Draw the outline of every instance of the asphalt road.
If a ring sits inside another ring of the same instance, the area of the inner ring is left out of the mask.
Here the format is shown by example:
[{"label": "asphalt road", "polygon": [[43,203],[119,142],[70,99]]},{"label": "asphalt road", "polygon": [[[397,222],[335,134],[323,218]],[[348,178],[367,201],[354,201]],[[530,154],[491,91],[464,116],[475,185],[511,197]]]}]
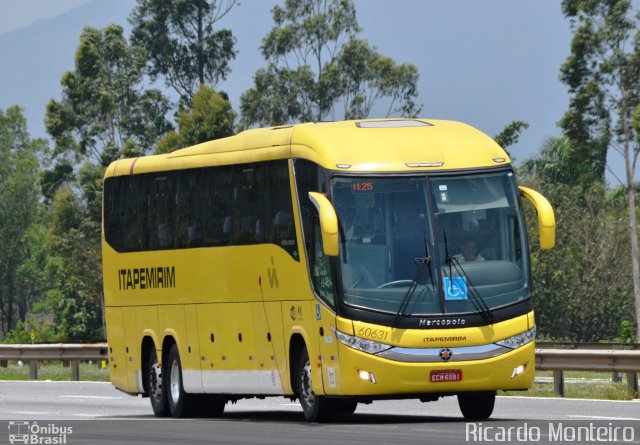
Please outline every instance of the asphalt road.
[{"label": "asphalt road", "polygon": [[[153,417],[148,399],[129,396],[116,390],[108,383],[78,382],[14,382],[0,381],[0,444],[9,443],[12,437],[16,443],[112,444],[224,444],[325,444],[329,443],[360,444],[450,444],[496,442],[565,443],[640,443],[640,401],[606,401],[512,397],[498,397],[492,419],[479,423],[467,423],[462,419],[455,397],[424,404],[417,401],[382,401],[367,405],[359,405],[355,415],[340,417],[332,424],[309,424],[305,422],[299,405],[284,398],[251,399],[228,405],[221,419],[158,419]],[[19,436],[27,431],[28,436]]]}]

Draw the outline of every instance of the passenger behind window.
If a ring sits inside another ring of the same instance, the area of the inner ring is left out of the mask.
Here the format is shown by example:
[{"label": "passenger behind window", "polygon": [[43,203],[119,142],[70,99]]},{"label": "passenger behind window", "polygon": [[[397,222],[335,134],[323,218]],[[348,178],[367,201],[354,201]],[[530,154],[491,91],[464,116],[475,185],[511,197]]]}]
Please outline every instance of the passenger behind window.
[{"label": "passenger behind window", "polygon": [[166,223],[162,223],[158,225],[157,230],[158,245],[162,248],[166,248],[170,247],[170,238],[168,224]]},{"label": "passenger behind window", "polygon": [[235,242],[238,244],[252,244],[256,242],[256,238],[255,234],[257,218],[254,216],[245,216],[240,219],[240,223],[239,232]]}]

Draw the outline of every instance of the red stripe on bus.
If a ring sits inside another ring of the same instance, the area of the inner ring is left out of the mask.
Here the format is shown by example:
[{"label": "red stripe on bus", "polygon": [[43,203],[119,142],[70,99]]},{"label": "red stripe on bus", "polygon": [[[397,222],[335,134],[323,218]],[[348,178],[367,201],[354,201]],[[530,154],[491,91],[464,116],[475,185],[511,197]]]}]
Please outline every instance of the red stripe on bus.
[{"label": "red stripe on bus", "polygon": [[132,163],[130,167],[130,174],[133,174],[134,168],[136,163],[139,158],[135,158]]}]

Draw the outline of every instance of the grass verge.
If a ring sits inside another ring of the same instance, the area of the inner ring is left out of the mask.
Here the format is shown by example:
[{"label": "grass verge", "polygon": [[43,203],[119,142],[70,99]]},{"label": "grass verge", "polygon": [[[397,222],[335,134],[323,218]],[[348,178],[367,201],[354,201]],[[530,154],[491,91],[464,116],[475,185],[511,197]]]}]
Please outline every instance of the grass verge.
[{"label": "grass verge", "polygon": [[[49,361],[45,362],[39,362],[38,375],[38,380],[65,381],[71,380],[71,369],[69,365],[65,366],[59,361]],[[102,363],[90,363],[80,363],[79,377],[81,381],[109,381],[109,373],[108,368],[102,368]],[[7,367],[0,367],[0,380],[29,380],[29,364],[25,362],[22,366],[19,362],[13,361],[9,361]]]},{"label": "grass verge", "polygon": [[[604,400],[631,400],[634,398],[629,394],[627,382],[627,377],[625,373],[620,375],[622,381],[614,382],[611,373],[599,372],[590,372],[566,371],[564,374],[564,386],[565,398],[603,399]],[[536,371],[536,378],[541,377],[548,377],[548,381],[541,382],[537,381],[532,389],[527,391],[509,391],[501,392],[502,395],[527,396],[534,397],[561,397],[554,392],[553,376],[553,372],[549,371]]]}]

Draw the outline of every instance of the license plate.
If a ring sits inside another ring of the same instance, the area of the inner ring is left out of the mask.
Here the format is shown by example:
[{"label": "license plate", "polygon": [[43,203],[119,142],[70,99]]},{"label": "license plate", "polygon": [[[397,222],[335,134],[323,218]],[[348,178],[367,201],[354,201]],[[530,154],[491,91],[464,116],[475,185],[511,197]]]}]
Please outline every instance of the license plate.
[{"label": "license plate", "polygon": [[440,370],[436,371],[430,371],[430,381],[435,383],[446,382],[454,382],[462,380],[462,370]]}]

